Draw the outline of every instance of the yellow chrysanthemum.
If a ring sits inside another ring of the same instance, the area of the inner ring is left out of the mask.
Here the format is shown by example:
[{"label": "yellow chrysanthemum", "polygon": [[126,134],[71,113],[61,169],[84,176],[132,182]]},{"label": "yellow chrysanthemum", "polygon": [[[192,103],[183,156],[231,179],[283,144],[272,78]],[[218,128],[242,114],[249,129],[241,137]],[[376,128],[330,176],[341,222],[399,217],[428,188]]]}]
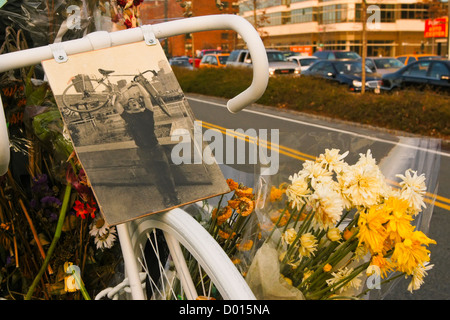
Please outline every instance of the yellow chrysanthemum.
[{"label": "yellow chrysanthemum", "polygon": [[361,244],[368,248],[372,253],[378,253],[383,252],[384,242],[387,237],[388,233],[383,225],[387,221],[388,217],[385,211],[377,206],[373,206],[369,208],[369,210],[360,212],[360,215],[358,219],[358,223],[359,231],[357,236],[359,240],[359,244]]},{"label": "yellow chrysanthemum", "polygon": [[404,272],[410,276],[416,268],[423,265],[430,260],[429,251],[425,246],[431,243],[436,243],[435,241],[426,237],[423,233],[419,231],[414,231],[411,235],[402,242],[397,243],[393,252],[391,260],[396,263],[397,271]]},{"label": "yellow chrysanthemum", "polygon": [[387,199],[385,205],[386,211],[390,212],[386,226],[386,229],[389,234],[389,238],[395,243],[401,241],[414,231],[414,227],[410,224],[413,218],[407,211],[409,206],[408,201],[394,197]]},{"label": "yellow chrysanthemum", "polygon": [[371,265],[377,266],[380,272],[380,274],[379,274],[382,278],[386,277],[388,272],[392,271],[394,266],[393,266],[392,262],[387,259],[378,253],[377,255],[372,256],[371,261]]}]

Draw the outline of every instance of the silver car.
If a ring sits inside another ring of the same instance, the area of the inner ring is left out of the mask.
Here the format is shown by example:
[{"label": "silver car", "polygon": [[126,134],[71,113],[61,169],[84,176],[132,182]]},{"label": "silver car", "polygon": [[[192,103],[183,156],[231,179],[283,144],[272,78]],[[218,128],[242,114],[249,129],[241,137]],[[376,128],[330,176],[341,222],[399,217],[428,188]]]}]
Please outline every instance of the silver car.
[{"label": "silver car", "polygon": [[[278,50],[267,49],[266,51],[269,65],[269,72],[270,76],[281,75],[295,75],[299,76],[301,74],[301,70],[299,66],[295,63],[287,60],[282,52]],[[241,50],[235,50],[231,52],[226,64],[226,67],[243,67],[252,68],[252,63],[251,56],[248,50],[243,49]]]},{"label": "silver car", "polygon": [[318,58],[314,56],[305,56],[295,55],[297,56],[293,56],[287,57],[288,62],[289,61],[292,61],[296,63],[300,66],[302,72],[308,69],[312,64],[318,60]]},{"label": "silver car", "polygon": [[368,66],[372,71],[373,72],[382,75],[395,72],[396,71],[405,66],[404,65],[400,60],[399,60],[393,57],[367,57],[366,60],[366,66]]}]

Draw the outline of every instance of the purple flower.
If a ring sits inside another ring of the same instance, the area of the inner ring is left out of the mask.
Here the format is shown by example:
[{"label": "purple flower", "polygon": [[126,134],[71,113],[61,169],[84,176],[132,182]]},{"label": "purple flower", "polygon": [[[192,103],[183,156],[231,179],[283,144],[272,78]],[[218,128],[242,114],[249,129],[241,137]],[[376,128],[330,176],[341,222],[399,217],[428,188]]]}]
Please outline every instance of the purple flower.
[{"label": "purple flower", "polygon": [[38,194],[47,194],[51,191],[48,185],[48,178],[46,174],[41,174],[34,178],[33,179],[32,187],[31,188],[33,193]]},{"label": "purple flower", "polygon": [[59,199],[53,196],[44,196],[40,201],[43,206],[49,206],[60,207],[62,203],[61,202]]}]

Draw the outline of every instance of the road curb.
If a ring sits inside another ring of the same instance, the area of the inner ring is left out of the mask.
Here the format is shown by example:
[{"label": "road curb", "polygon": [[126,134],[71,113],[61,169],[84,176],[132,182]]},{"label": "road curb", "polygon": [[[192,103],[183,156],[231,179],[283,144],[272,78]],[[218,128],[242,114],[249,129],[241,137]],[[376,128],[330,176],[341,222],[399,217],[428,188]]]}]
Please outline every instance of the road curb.
[{"label": "road curb", "polygon": [[[281,112],[287,115],[294,116],[305,121],[312,119],[326,123],[349,125],[373,131],[377,131],[381,133],[390,134],[396,136],[419,138],[425,138],[441,140],[441,150],[450,151],[450,139],[446,139],[429,136],[425,136],[399,130],[375,126],[329,117],[321,115],[312,114],[285,108],[280,108],[254,103],[245,108],[247,109],[257,111],[262,111],[274,114],[277,112]],[[187,93],[186,97],[209,99],[225,105],[228,99],[224,98],[193,93]]]}]

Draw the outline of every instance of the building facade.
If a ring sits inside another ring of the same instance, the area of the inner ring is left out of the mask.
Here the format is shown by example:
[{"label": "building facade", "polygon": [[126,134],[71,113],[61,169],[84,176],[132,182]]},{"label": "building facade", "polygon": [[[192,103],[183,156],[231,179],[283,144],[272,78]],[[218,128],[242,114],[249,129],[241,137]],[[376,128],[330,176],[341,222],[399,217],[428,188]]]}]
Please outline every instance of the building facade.
[{"label": "building facade", "polygon": [[[362,43],[362,0],[241,0],[240,5],[240,14],[256,26],[262,37],[266,46],[286,50],[300,51],[310,54],[315,51],[324,49],[351,50],[361,53]],[[425,20],[441,17],[447,12],[447,3],[443,4],[438,1],[402,0],[369,1],[367,3],[367,55],[372,56],[392,56],[411,53],[431,53],[445,56],[448,51],[448,37],[424,37]]]},{"label": "building facade", "polygon": [[[181,19],[191,16],[199,16],[219,14],[236,14],[240,11],[237,3],[230,1],[221,1],[222,5],[219,7],[214,0],[193,0],[189,1],[181,0],[145,0],[140,7],[140,16],[143,24],[154,24],[172,20]],[[228,30],[214,30],[216,31],[199,32],[191,34],[189,33],[169,38],[167,42],[163,40],[162,45],[165,50],[168,57],[179,56],[196,56],[202,49],[221,49],[225,51],[230,51],[235,48],[237,41],[236,31]]]}]

